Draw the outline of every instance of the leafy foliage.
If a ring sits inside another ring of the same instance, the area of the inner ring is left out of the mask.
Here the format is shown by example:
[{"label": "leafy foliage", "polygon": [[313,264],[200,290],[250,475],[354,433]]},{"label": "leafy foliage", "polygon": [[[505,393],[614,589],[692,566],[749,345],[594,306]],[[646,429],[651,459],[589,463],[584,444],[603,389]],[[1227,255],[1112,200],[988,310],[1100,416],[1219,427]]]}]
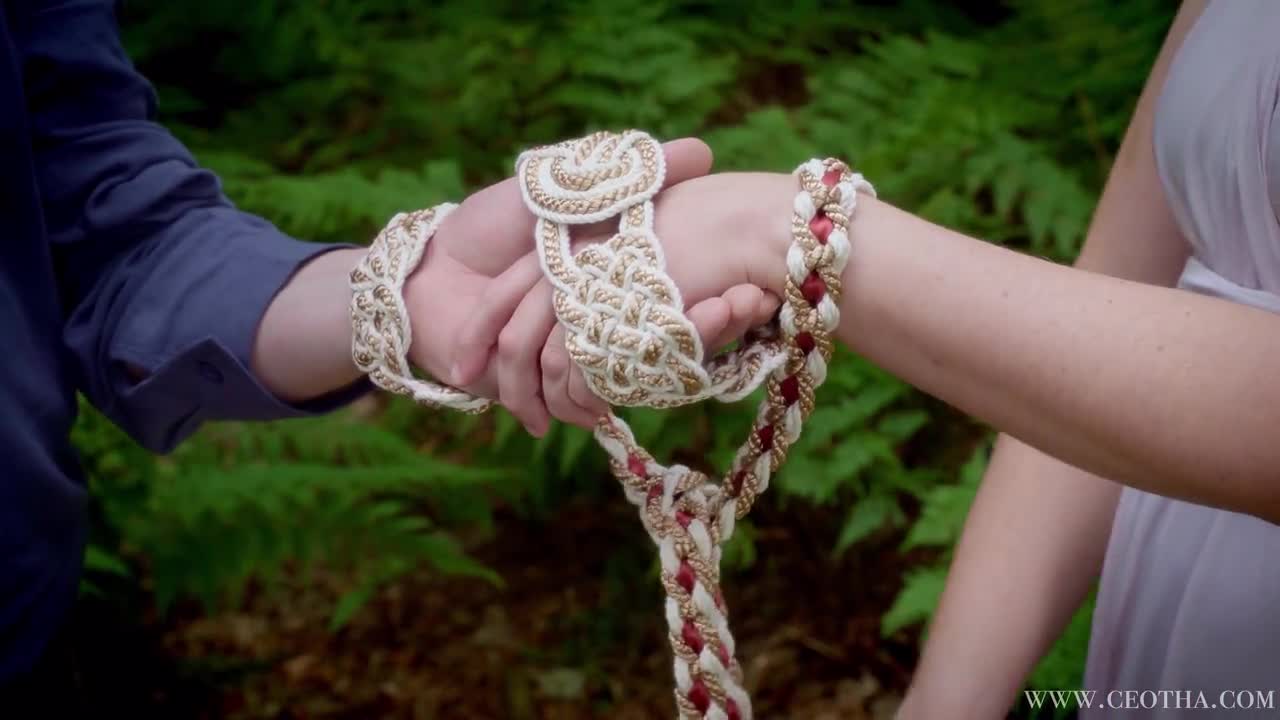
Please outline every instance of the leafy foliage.
[{"label": "leafy foliage", "polygon": [[[498,583],[496,574],[467,557],[442,526],[462,519],[484,523],[489,517],[484,486],[503,476],[500,471],[449,464],[422,456],[401,437],[373,425],[337,416],[252,428],[235,425],[212,427],[167,460],[122,464],[120,458],[140,455],[135,445],[86,407],[79,429],[80,447],[90,467],[95,498],[102,510],[103,526],[122,539],[119,548],[126,556],[144,559],[157,605],[162,611],[181,596],[195,596],[211,611],[224,601],[234,605],[252,581],[269,582],[292,564],[304,571],[317,567],[355,572],[355,588],[340,600],[334,614],[335,625],[342,625],[377,586],[424,563],[442,572],[473,575]],[[95,543],[86,557],[90,579],[97,574],[131,575],[125,559]]]},{"label": "leafy foliage", "polygon": [[[949,551],[959,538],[967,515],[986,467],[987,450],[985,446],[974,453],[959,472],[959,483],[938,485],[926,492],[920,514],[908,532],[903,544],[903,550],[921,547],[934,547]],[[905,627],[926,621],[933,613],[942,592],[950,557],[948,552],[936,566],[918,570],[909,575],[895,603],[881,620],[882,633],[889,635]]]},{"label": "leafy foliage", "polygon": [[[133,0],[122,17],[132,57],[159,89],[164,122],[220,177],[230,198],[296,236],[318,241],[364,242],[392,213],[455,198],[507,175],[520,148],[598,128],[643,127],[665,138],[696,133],[711,142],[721,169],[789,170],[802,158],[833,153],[848,158],[874,180],[882,197],[947,226],[1062,261],[1074,257],[1142,81],[1174,9],[1174,0],[1008,0],[999,4],[914,0],[858,3],[678,0],[436,0],[233,1],[195,4]],[[537,518],[586,495],[621,502],[587,433],[563,426],[534,441],[504,412],[480,419],[441,416],[394,401],[378,410],[304,421],[209,427],[170,458],[150,458],[86,407],[75,434],[92,476],[96,523],[84,589],[92,594],[123,581],[148,585],[161,606],[192,596],[212,607],[235,603],[248,589],[317,565],[354,573],[356,585],[333,610],[335,626],[349,619],[381,584],[417,566],[499,580],[465,555],[463,539],[490,533],[496,507]],[[980,452],[957,474],[952,459],[975,434],[968,423],[865,360],[841,350],[806,433],[763,503],[800,514],[827,510],[839,520],[825,529],[833,553],[858,553],[870,538],[905,530],[904,548],[938,549],[943,561],[910,571],[898,601],[882,620],[886,634],[927,621],[945,579],[946,553],[957,537],[983,468]],[[639,439],[661,457],[725,467],[751,419],[754,398],[740,404],[626,413]],[[1081,615],[1031,681],[1041,687],[1070,687],[1082,661],[1087,615]],[[730,568],[749,568],[759,556],[747,521],[726,553]]]},{"label": "leafy foliage", "polygon": [[[924,623],[932,616],[942,593],[953,548],[959,538],[985,469],[989,448],[984,444],[971,457],[961,470],[958,483],[939,485],[929,490],[925,496],[920,515],[910,529],[903,543],[903,549],[930,547],[945,550],[941,560],[935,565],[915,570],[907,577],[903,588],[894,604],[882,619],[882,633],[889,635],[909,626]],[[1081,687],[1093,607],[1092,595],[1073,616],[1063,634],[1035,668],[1029,681],[1031,688],[1070,688]]]}]

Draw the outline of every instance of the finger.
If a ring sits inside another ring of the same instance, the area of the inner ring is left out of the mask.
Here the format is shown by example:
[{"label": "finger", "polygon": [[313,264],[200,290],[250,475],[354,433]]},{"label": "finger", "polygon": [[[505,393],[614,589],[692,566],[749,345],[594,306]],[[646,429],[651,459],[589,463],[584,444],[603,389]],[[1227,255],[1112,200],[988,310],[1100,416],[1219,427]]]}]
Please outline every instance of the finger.
[{"label": "finger", "polygon": [[686,315],[693,325],[702,340],[705,356],[709,357],[715,346],[711,343],[723,334],[731,319],[731,310],[727,302],[721,297],[713,297],[698,303],[686,311]]},{"label": "finger", "polygon": [[471,317],[458,335],[451,357],[450,383],[460,388],[474,382],[483,374],[501,332],[510,322],[517,308],[543,276],[536,253],[530,252],[491,281],[472,312]]},{"label": "finger", "polygon": [[551,285],[544,282],[536,285],[521,301],[507,324],[498,335],[496,360],[500,402],[520,421],[531,434],[539,437],[547,431],[550,419],[544,401],[540,396],[542,377],[539,361],[546,339],[555,325],[555,317],[552,307]]},{"label": "finger", "polygon": [[[524,233],[528,238],[532,250],[535,218],[525,205],[517,178],[511,177],[475,192],[453,212],[445,222],[459,228],[467,228],[469,235],[479,240],[486,236],[506,237],[513,232]],[[706,143],[696,138],[682,138],[662,144],[666,166],[665,187],[709,173],[713,163],[713,153]]]},{"label": "finger", "polygon": [[713,155],[710,147],[698,138],[683,138],[662,144],[666,165],[665,188],[680,182],[705,175],[710,172],[713,162]]},{"label": "finger", "polygon": [[571,360],[565,347],[563,326],[557,325],[548,336],[541,355],[542,382],[542,393],[546,406],[552,417],[588,429],[592,428],[600,414],[592,411],[578,404],[571,395],[569,385],[576,368],[572,366]]},{"label": "finger", "polygon": [[755,312],[755,322],[752,323],[752,327],[766,324],[771,321],[781,306],[781,299],[771,291],[764,291]]},{"label": "finger", "polygon": [[598,396],[590,388],[581,369],[575,366],[570,371],[568,387],[569,395],[575,404],[589,412],[593,419],[593,425],[587,429],[594,428],[594,421],[608,414],[610,410],[609,404]]},{"label": "finger", "polygon": [[[574,404],[583,409],[592,416],[593,424],[588,429],[594,429],[594,421],[608,414],[610,406],[591,389],[586,380],[581,368],[574,365],[569,368],[568,393]],[[558,348],[564,349],[564,332],[562,326],[558,326],[553,336]]]},{"label": "finger", "polygon": [[[663,184],[664,189],[678,183],[708,174],[713,164],[713,155],[709,146],[698,138],[683,138],[662,144],[666,167],[666,172]],[[610,235],[617,230],[617,219],[611,219],[597,223],[588,224],[574,230],[575,240],[585,237],[606,236]],[[532,232],[532,223],[529,231]]]},{"label": "finger", "polygon": [[721,335],[715,338],[711,347],[719,349],[740,338],[750,329],[768,322],[777,306],[777,297],[753,285],[745,284],[732,287],[721,296],[730,309],[730,319]]}]

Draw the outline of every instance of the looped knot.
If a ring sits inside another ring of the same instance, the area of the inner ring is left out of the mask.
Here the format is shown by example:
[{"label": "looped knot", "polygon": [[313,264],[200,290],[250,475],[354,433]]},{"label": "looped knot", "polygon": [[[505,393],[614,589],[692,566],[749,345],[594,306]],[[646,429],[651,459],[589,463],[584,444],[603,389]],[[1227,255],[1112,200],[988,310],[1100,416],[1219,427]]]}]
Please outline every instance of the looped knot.
[{"label": "looped knot", "polygon": [[[768,373],[785,361],[785,349],[774,333],[762,333],[762,339],[705,363],[703,342],[686,315],[680,292],[665,270],[665,259],[654,231],[652,199],[665,179],[665,160],[660,145],[646,133],[632,130],[620,134],[599,132],[581,139],[527,150],[517,160],[516,173],[526,205],[537,217],[536,239],[542,268],[553,284],[555,312],[566,332],[566,348],[596,394],[611,404],[621,406],[672,407],[711,398],[732,401],[744,397],[761,384]],[[575,256],[571,250],[570,226],[597,222],[619,216],[619,230],[605,243],[588,246]]]},{"label": "looped knot", "polygon": [[411,325],[401,292],[406,279],[418,265],[429,241],[442,221],[458,205],[447,203],[433,208],[396,214],[370,245],[369,251],[348,276],[353,295],[350,308],[353,331],[352,344],[352,361],[376,385],[390,392],[411,397],[417,402],[434,407],[448,407],[472,414],[483,413],[492,405],[490,401],[453,388],[415,378],[406,355],[412,341]]}]

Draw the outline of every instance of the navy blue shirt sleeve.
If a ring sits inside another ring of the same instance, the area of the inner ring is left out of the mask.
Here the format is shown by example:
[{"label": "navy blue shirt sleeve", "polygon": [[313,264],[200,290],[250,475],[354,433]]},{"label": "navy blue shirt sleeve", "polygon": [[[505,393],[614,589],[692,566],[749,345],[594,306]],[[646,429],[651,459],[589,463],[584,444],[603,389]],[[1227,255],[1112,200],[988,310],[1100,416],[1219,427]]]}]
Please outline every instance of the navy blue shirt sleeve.
[{"label": "navy blue shirt sleeve", "polygon": [[261,317],[276,293],[303,262],[333,247],[290,239],[264,220],[237,210],[222,193],[217,177],[199,167],[187,149],[155,121],[155,91],[132,66],[121,45],[113,3],[108,0],[20,3],[15,31],[21,56],[38,180],[66,318],[64,339],[74,355],[81,386],[91,402],[147,447],[165,453],[209,419],[273,419],[326,411],[367,390],[366,382],[299,407],[283,403],[260,385],[248,368],[252,344]]}]

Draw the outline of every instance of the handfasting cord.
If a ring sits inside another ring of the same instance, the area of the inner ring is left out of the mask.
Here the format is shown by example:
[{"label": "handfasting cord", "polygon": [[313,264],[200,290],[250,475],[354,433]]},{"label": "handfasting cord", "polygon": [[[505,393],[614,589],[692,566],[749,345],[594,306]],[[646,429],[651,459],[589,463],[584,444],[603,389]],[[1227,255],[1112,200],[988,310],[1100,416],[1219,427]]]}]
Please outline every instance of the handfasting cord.
[{"label": "handfasting cord", "polygon": [[[525,151],[517,161],[516,174],[527,207],[538,218],[534,234],[541,266],[553,285],[556,316],[565,329],[567,350],[597,395],[613,406],[673,407],[713,397],[728,401],[740,399],[760,385],[766,373],[786,359],[780,341],[762,341],[714,359],[708,367],[703,364],[704,348],[693,324],[686,318],[680,292],[666,272],[662,248],[653,230],[653,196],[661,189],[666,165],[659,143],[644,133],[630,131],[621,135],[599,132],[582,139]],[[570,226],[593,223],[618,216],[619,231],[605,243],[587,246],[575,256],[570,251]]]},{"label": "handfasting cord", "polygon": [[491,401],[473,396],[460,390],[415,378],[410,370],[407,353],[412,341],[411,327],[402,292],[405,281],[421,260],[428,242],[444,219],[457,205],[447,203],[429,209],[397,214],[372,242],[369,250],[349,276],[352,292],[351,313],[353,330],[352,357],[357,368],[384,390],[407,396],[424,405],[449,408],[473,414],[484,413],[492,405]]},{"label": "handfasting cord", "polygon": [[[708,398],[736,401],[764,383],[766,390],[753,427],[723,483],[711,483],[706,475],[679,465],[663,466],[637,444],[627,424],[612,413],[601,419],[594,432],[629,500],[639,508],[643,524],[659,550],[679,713],[682,719],[747,720],[753,716],[718,580],[722,546],[784,460],[814,406],[814,390],[824,382],[839,316],[840,277],[849,255],[848,225],[859,191],[875,194],[872,186],[837,159],[811,160],[795,170],[801,187],[793,203],[792,246],[788,249],[785,301],[774,324],[756,330],[735,350],[704,363],[704,347],[685,313],[680,293],[666,273],[662,249],[653,229],[653,197],[661,188],[666,170],[660,145],[645,133],[631,130],[621,134],[599,132],[578,140],[528,150],[517,161],[517,177],[527,206],[538,218],[534,235],[542,267],[554,287],[554,308],[566,332],[566,347],[596,394],[615,406],[673,407]],[[397,216],[371,246],[369,255],[352,274],[355,360],[377,385],[427,404],[477,412],[487,401],[411,377],[403,352],[409,345],[408,320],[398,293],[448,206],[433,211]],[[605,242],[571,254],[569,226],[599,222],[618,216],[619,231]]]}]

